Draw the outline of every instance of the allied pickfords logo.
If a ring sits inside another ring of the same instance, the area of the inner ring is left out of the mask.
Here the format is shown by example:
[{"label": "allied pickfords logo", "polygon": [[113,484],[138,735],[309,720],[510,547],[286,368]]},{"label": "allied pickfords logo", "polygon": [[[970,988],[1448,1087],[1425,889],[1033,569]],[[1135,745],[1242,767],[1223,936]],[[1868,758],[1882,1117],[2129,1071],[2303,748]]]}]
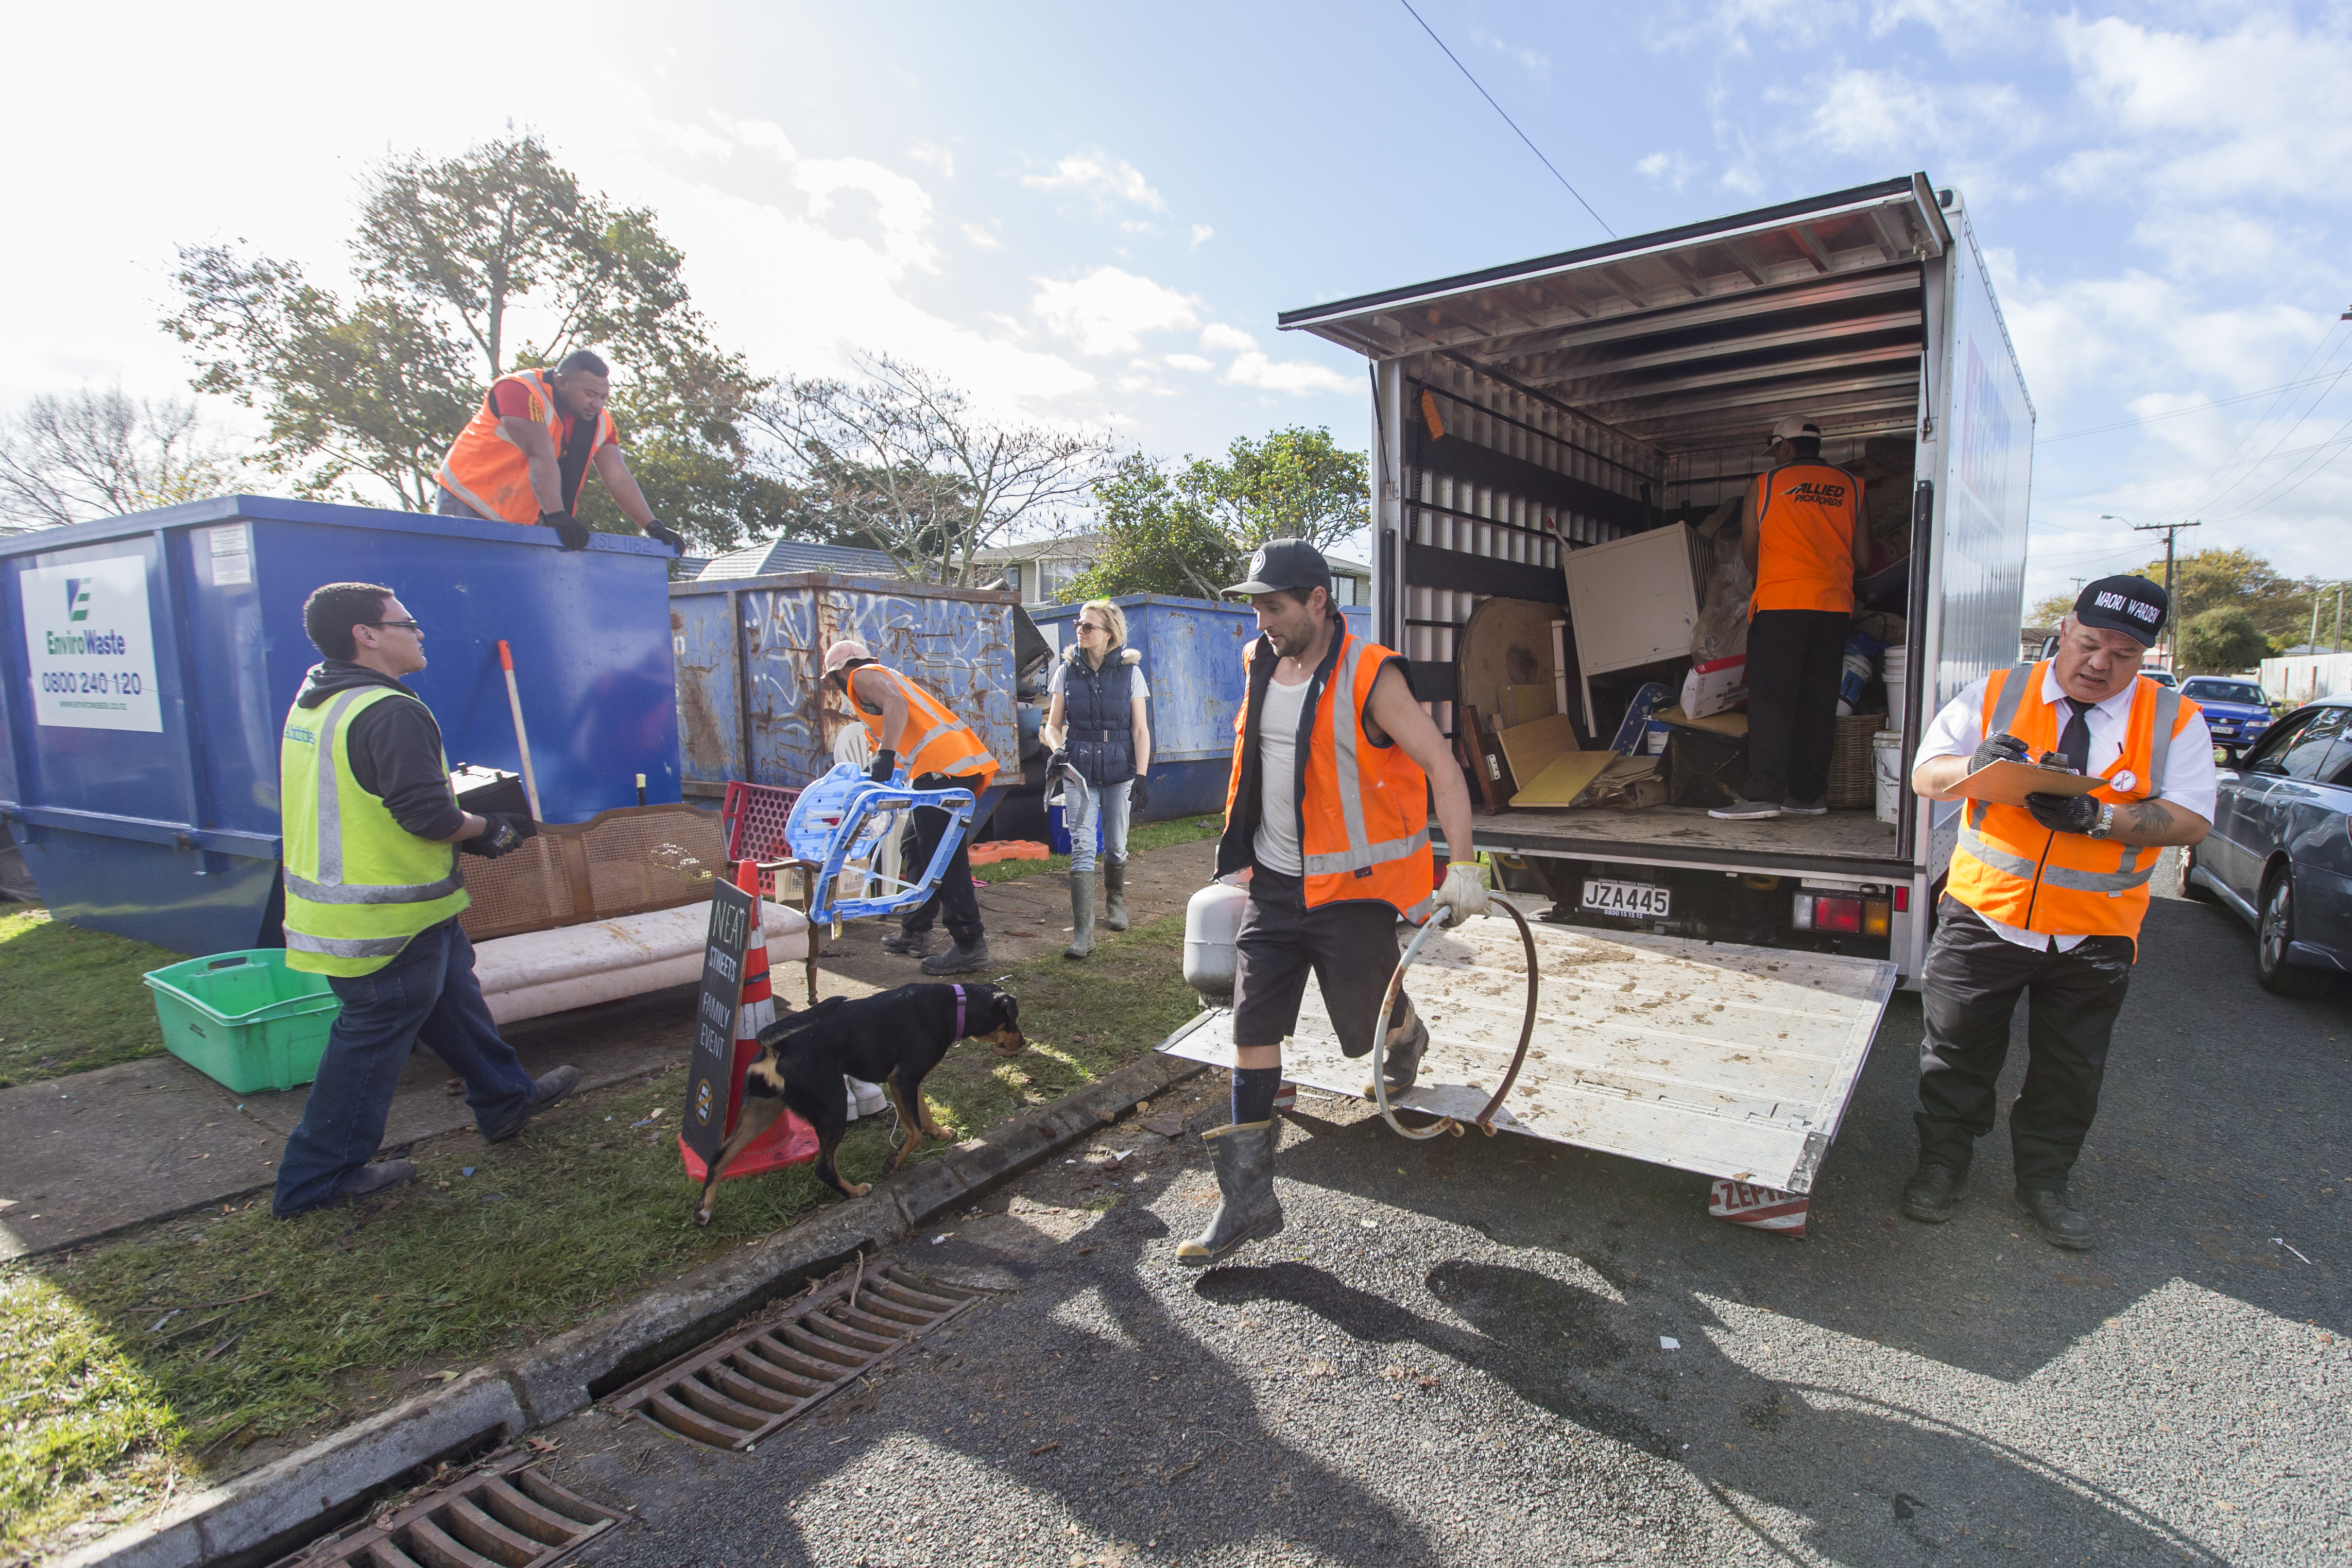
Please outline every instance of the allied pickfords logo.
[{"label": "allied pickfords logo", "polygon": [[1789,493],[1792,499],[1832,507],[1843,505],[1847,494],[1847,486],[1838,484],[1806,480]]},{"label": "allied pickfords logo", "polygon": [[710,1079],[705,1078],[697,1081],[694,1101],[694,1113],[698,1124],[705,1124],[709,1123],[713,1103],[713,1091]]}]

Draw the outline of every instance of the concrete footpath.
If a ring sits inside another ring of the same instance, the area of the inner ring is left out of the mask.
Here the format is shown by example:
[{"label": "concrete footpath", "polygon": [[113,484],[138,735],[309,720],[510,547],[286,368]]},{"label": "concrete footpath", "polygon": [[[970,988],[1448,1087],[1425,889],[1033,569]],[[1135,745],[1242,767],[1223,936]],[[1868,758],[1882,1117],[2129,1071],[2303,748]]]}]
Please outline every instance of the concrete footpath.
[{"label": "concrete footpath", "polygon": [[[302,1117],[309,1089],[236,1096],[173,1056],[162,1055],[0,1091],[0,1260],[81,1245],[133,1226],[266,1192],[286,1139]],[[693,988],[677,988],[515,1024],[502,1031],[535,1076],[565,1062],[581,1068],[585,1089],[682,1064],[690,1051]],[[988,884],[979,894],[994,961],[1007,967],[1052,956],[1067,943],[1071,922],[1067,878],[1057,872]],[[383,1145],[386,1151],[471,1125],[471,1116],[439,1059],[419,1049],[402,1077]],[[868,920],[824,940],[819,995],[865,995],[921,978],[914,961],[880,952],[883,922]],[[1179,912],[1213,871],[1215,843],[1210,841],[1164,847],[1130,862],[1129,913],[1138,925]],[[774,976],[781,1002],[804,1005],[804,970],[795,962]]]}]

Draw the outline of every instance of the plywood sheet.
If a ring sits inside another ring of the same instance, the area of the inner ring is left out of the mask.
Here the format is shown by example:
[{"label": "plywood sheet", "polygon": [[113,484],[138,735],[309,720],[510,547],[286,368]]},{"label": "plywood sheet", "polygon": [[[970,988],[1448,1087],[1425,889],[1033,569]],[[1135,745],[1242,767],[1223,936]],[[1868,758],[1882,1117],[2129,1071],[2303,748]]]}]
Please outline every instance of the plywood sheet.
[{"label": "plywood sheet", "polygon": [[[1495,1124],[1498,1128],[1714,1176],[1807,1192],[1843,1114],[1896,977],[1892,962],[1537,924],[1534,929],[1541,977],[1537,1026],[1523,1072]],[[1508,1066],[1523,1009],[1525,965],[1515,927],[1499,915],[1430,938],[1406,983],[1433,1034],[1419,1083],[1394,1103],[1437,1113],[1473,1117]],[[1285,1052],[1285,1077],[1313,1088],[1352,1096],[1363,1088],[1369,1059],[1347,1060],[1312,988]],[[1218,1009],[1161,1045],[1163,1051],[1231,1067],[1230,1013]]]},{"label": "plywood sheet", "polygon": [[1564,753],[1576,753],[1580,743],[1572,721],[1565,715],[1553,715],[1531,723],[1501,730],[1497,737],[1514,779],[1525,788]]},{"label": "plywood sheet", "polygon": [[1513,726],[1530,723],[1557,712],[1554,688],[1549,685],[1508,685],[1502,689],[1502,719],[1505,724]]},{"label": "plywood sheet", "polygon": [[1535,776],[1512,798],[1513,808],[1566,807],[1595,781],[1613,761],[1624,760],[1612,753],[1597,751],[1564,753]]},{"label": "plywood sheet", "polygon": [[[1555,668],[1553,622],[1566,620],[1566,610],[1559,603],[1495,597],[1482,601],[1474,608],[1456,642],[1457,700],[1475,704],[1503,726],[1524,724],[1552,712],[1559,706],[1550,690],[1560,671]],[[1523,698],[1514,706],[1512,688],[1533,685],[1542,688],[1540,706],[1531,706]]]},{"label": "plywood sheet", "polygon": [[1669,724],[1706,729],[1727,735],[1744,735],[1748,732],[1749,721],[1746,713],[1727,713],[1696,719],[1687,717],[1679,705],[1657,710],[1653,716]]}]

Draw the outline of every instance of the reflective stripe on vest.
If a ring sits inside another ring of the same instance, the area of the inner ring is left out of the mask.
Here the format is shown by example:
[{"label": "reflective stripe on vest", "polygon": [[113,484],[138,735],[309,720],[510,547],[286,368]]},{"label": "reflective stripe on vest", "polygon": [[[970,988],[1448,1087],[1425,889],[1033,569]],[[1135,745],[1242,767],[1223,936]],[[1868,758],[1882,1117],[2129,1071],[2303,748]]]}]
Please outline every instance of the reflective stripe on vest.
[{"label": "reflective stripe on vest", "polygon": [[[437,482],[482,517],[523,525],[536,525],[543,509],[530,478],[529,459],[504,427],[495,406],[496,382],[443,460]],[[559,468],[563,444],[561,411],[551,382],[541,371],[519,371],[498,380],[523,382],[532,389],[535,405],[544,413],[539,419],[557,451]],[[597,450],[611,443],[616,432],[608,413],[599,410],[581,481],[583,490]],[[563,499],[567,509],[576,504],[576,495]]]},{"label": "reflective stripe on vest", "polygon": [[382,800],[361,789],[350,773],[348,740],[351,724],[377,701],[415,699],[388,687],[372,686],[338,693],[313,714],[297,707],[289,714],[281,753],[281,810],[286,829],[284,935],[291,968],[350,977],[370,973],[401,952],[414,936],[469,906],[452,846],[421,839],[401,828]]},{"label": "reflective stripe on vest", "polygon": [[881,715],[868,714],[856,699],[856,677],[872,669],[895,681],[908,709],[908,730],[919,724],[925,727],[908,742],[903,735],[898,756],[910,780],[933,774],[952,777],[981,776],[980,789],[985,789],[999,769],[999,765],[975,733],[946,706],[915,682],[877,664],[863,664],[850,669],[847,678],[855,710],[868,730],[877,753],[884,747]]}]

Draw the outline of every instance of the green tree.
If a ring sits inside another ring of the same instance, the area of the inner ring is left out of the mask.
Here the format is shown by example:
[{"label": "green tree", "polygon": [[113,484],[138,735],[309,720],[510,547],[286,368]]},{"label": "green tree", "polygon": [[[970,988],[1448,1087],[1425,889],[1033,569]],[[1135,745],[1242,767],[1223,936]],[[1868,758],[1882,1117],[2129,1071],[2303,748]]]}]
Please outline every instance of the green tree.
[{"label": "green tree", "polygon": [[2242,605],[2229,604],[2206,609],[2181,623],[2179,638],[2180,661],[2193,672],[2233,674],[2253,665],[2269,653],[2270,642],[2258,626],[2252,613]]},{"label": "green tree", "polygon": [[[2312,597],[2308,584],[2280,575],[2266,559],[2242,548],[2206,549],[2176,558],[2172,612],[2175,622],[2183,625],[2210,610],[2231,605],[2244,610],[2267,639],[2286,635],[2288,643],[2300,643],[2308,636]],[[2140,569],[2141,575],[2160,585],[2165,580],[2164,562],[2159,559]]]},{"label": "green tree", "polygon": [[1338,447],[1327,428],[1288,427],[1256,440],[1235,438],[1223,460],[1189,457],[1171,471],[1139,455],[1129,457],[1096,491],[1101,541],[1095,567],[1066,591],[1071,599],[1145,592],[1213,598],[1235,578],[1248,553],[1270,538],[1302,537],[1324,550],[1360,530],[1369,519],[1367,455]]},{"label": "green tree", "polygon": [[2038,601],[2026,612],[2024,624],[2034,627],[2056,627],[2065,616],[2072,612],[2077,594],[2052,594]]},{"label": "green tree", "polygon": [[[196,389],[227,395],[264,414],[267,464],[306,495],[367,500],[352,481],[373,479],[411,509],[431,510],[440,459],[496,376],[593,345],[616,363],[614,413],[633,450],[632,467],[659,516],[709,547],[736,542],[777,493],[749,468],[743,414],[762,388],[737,357],[719,351],[688,298],[680,254],[658,235],[651,211],[614,205],[556,164],[536,135],[486,142],[453,159],[394,158],[369,172],[360,226],[352,244],[359,292],[350,303],[305,279],[299,265],[215,246],[180,247],[177,308],[164,322],[197,360]],[[583,520],[612,527],[619,515],[593,486]]]}]

